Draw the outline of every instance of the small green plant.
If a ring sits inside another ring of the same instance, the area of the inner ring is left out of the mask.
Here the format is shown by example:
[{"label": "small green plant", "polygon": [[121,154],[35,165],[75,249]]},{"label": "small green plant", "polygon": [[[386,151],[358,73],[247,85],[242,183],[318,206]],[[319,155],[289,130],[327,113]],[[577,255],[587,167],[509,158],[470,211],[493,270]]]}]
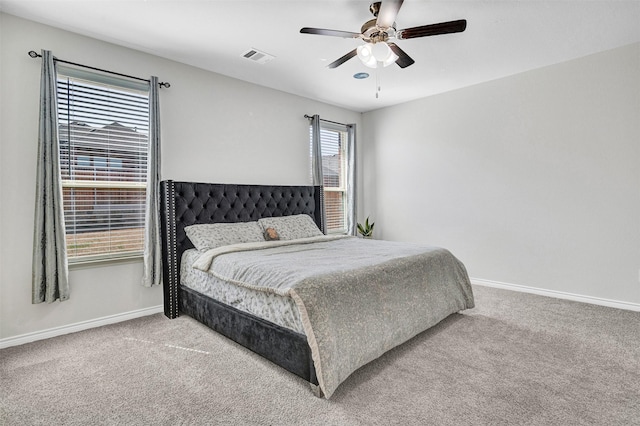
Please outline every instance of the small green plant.
[{"label": "small green plant", "polygon": [[373,222],[369,223],[369,217],[367,217],[363,226],[361,223],[357,223],[357,229],[360,234],[364,237],[371,237],[375,223]]}]

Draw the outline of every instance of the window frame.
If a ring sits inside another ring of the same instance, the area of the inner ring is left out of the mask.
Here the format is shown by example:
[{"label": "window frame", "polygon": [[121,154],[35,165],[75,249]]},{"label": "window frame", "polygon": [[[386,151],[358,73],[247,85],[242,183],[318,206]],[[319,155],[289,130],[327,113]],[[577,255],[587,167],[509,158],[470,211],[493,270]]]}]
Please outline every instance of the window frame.
[{"label": "window frame", "polygon": [[[347,125],[329,122],[320,120],[320,144],[322,152],[323,140],[323,131],[338,133],[340,161],[339,174],[338,178],[339,182],[339,186],[328,186],[324,185],[324,172],[323,175],[323,189],[325,197],[325,226],[327,234],[340,234],[345,235],[349,233],[347,213],[348,200],[347,179],[349,163],[347,148],[347,143],[349,135]],[[341,193],[342,228],[329,228],[329,220],[326,207],[327,193]],[[312,150],[313,129],[310,125],[310,149]]]},{"label": "window frame", "polygon": [[[64,189],[94,189],[94,194],[100,189],[123,190],[127,191],[132,190],[143,191],[138,196],[142,201],[136,204],[141,205],[143,229],[145,225],[146,199],[146,194],[148,174],[148,159],[145,159],[143,177],[140,181],[112,180],[106,180],[70,179],[61,178],[61,189],[63,193],[64,204],[66,207],[68,201],[64,193]],[[79,80],[88,84],[105,85],[110,86],[119,91],[149,96],[149,88],[148,84],[65,66],[58,66],[56,72],[56,80]],[[70,256],[68,251],[68,265],[77,265],[125,260],[142,258],[144,251],[144,231],[142,231],[142,239],[139,246],[132,250],[114,251],[109,250],[100,253]],[[72,162],[70,149],[71,145],[67,145],[69,149],[67,163],[67,167],[85,167],[87,171],[93,169],[94,175],[96,174],[97,161],[102,160],[106,170],[111,170],[113,159],[118,160],[121,168],[123,164],[122,159],[98,152],[94,155],[79,155],[76,159],[89,162],[72,166]],[[75,231],[70,233],[66,230],[68,223],[65,214],[65,241],[69,242],[70,235],[74,236],[80,233]],[[58,155],[60,163],[60,173],[63,173],[63,153],[61,140],[61,149]],[[62,115],[60,111],[60,99],[57,99],[58,115],[58,127],[62,124]],[[145,143],[148,151],[148,131]],[[69,136],[65,143],[70,144],[71,137]],[[107,214],[111,215],[110,203]],[[113,242],[109,236],[109,245]],[[148,107],[146,111],[148,123]],[[67,129],[67,136],[71,131]],[[74,120],[69,120],[68,125]]]}]

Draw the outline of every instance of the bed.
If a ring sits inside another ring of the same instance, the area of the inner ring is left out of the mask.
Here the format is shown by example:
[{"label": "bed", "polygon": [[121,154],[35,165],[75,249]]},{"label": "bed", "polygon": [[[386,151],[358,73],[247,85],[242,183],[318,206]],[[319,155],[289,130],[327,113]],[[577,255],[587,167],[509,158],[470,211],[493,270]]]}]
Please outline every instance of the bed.
[{"label": "bed", "polygon": [[[435,324],[451,314],[474,306],[473,296],[464,265],[445,249],[340,236],[325,236],[320,209],[323,190],[317,186],[238,185],[171,181],[161,181],[161,219],[164,301],[165,315],[171,319],[184,313],[309,382],[315,393],[329,398],[341,383],[356,369]],[[241,244],[203,246],[195,231],[208,230],[211,224],[251,229],[252,236],[256,226],[278,230],[285,237],[277,241],[243,240]],[[304,224],[304,234],[288,234],[291,221]],[[269,299],[259,303],[254,298]]]}]

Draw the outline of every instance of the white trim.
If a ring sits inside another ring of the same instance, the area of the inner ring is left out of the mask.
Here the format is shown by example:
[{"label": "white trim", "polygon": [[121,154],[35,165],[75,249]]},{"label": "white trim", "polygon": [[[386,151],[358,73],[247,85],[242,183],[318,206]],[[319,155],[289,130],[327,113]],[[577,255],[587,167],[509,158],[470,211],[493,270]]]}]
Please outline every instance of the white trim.
[{"label": "white trim", "polygon": [[564,292],[508,283],[476,278],[470,278],[472,284],[477,285],[535,294],[550,297],[575,301],[626,310],[640,312],[640,304],[601,298]]},{"label": "white trim", "polygon": [[[163,312],[163,305],[157,306],[81,322],[73,324],[7,338],[0,339],[0,349],[24,344],[36,341],[116,323]],[[632,311],[640,312],[640,304],[607,299],[533,287],[489,280],[471,277],[471,284],[528,293],[598,305]]]},{"label": "white trim", "polygon": [[155,307],[146,308],[85,321],[73,324],[62,326],[12,337],[0,339],[0,349],[24,344],[36,341],[85,330],[125,321],[154,314],[163,312],[163,306],[153,306]]},{"label": "white trim", "polygon": [[104,84],[119,87],[123,87],[141,92],[141,94],[148,95],[150,81],[139,81],[129,78],[124,78],[108,74],[103,71],[93,70],[91,71],[78,68],[71,65],[65,65],[58,63],[56,66],[58,76],[69,77],[81,80]]}]

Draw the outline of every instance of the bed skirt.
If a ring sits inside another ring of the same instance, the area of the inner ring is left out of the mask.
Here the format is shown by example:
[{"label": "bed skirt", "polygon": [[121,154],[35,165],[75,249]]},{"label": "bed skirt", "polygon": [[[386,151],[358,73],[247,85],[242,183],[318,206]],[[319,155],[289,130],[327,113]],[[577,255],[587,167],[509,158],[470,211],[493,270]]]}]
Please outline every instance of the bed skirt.
[{"label": "bed skirt", "polygon": [[310,348],[305,335],[298,333],[234,308],[202,295],[184,286],[180,286],[180,312],[193,318],[214,330],[315,385],[318,384]]}]

